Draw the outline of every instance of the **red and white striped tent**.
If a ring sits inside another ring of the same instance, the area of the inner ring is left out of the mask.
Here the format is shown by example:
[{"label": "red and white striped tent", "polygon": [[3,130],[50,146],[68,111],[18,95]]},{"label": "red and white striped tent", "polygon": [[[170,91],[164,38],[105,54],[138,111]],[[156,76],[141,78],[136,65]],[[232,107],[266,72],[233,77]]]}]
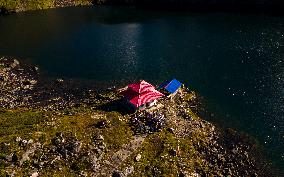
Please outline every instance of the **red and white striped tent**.
[{"label": "red and white striped tent", "polygon": [[157,99],[164,96],[165,95],[156,90],[154,86],[150,84],[143,80],[142,80],[137,83],[129,84],[127,90],[126,90],[120,93],[127,99],[127,100],[137,108],[146,104],[152,102]]}]

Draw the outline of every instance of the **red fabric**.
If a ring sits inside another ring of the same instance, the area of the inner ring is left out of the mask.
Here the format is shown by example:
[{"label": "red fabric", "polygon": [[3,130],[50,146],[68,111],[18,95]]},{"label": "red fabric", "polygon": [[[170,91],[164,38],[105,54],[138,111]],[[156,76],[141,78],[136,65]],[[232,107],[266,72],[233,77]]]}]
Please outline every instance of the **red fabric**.
[{"label": "red fabric", "polygon": [[149,83],[145,82],[147,81],[142,80],[141,81],[137,83],[131,84],[128,85],[128,88],[138,93],[142,93],[150,89],[155,89],[155,87]]},{"label": "red fabric", "polygon": [[143,80],[138,83],[130,84],[129,84],[127,90],[122,92],[122,95],[130,102],[136,107],[138,107],[142,105],[164,96],[165,95],[156,90],[154,86],[150,84]]}]

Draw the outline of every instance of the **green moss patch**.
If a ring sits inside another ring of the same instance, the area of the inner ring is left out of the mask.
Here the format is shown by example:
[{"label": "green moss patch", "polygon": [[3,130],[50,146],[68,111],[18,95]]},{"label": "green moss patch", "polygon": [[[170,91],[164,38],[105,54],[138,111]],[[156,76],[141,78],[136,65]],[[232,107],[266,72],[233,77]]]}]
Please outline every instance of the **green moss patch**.
[{"label": "green moss patch", "polygon": [[27,111],[7,111],[0,113],[0,142],[9,142],[14,141],[17,136],[28,139],[28,138],[32,138],[33,133],[41,130],[40,126],[41,128],[46,120],[47,122],[47,117],[45,117],[41,112],[29,110]]},{"label": "green moss patch", "polygon": [[142,159],[135,163],[134,156],[130,157],[129,161],[125,164],[129,165],[133,165],[135,169],[135,173],[132,174],[132,176],[138,176],[142,174],[146,176],[178,176],[182,170],[190,171],[194,171],[195,163],[201,161],[199,157],[198,158],[198,153],[195,149],[190,139],[178,139],[172,134],[163,130],[162,132],[156,133],[148,136],[144,142],[141,148],[137,150],[136,154],[141,153]]}]

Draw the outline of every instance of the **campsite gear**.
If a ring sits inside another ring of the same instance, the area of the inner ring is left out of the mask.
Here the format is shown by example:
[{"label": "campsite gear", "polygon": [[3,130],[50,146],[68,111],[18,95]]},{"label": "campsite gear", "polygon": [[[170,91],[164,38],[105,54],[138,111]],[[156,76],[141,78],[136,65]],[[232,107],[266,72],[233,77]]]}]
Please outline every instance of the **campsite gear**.
[{"label": "campsite gear", "polygon": [[142,80],[137,83],[129,84],[127,89],[121,92],[121,93],[127,100],[130,103],[136,108],[142,108],[149,107],[155,104],[157,99],[164,96],[165,95],[156,90],[154,86],[143,80]]}]

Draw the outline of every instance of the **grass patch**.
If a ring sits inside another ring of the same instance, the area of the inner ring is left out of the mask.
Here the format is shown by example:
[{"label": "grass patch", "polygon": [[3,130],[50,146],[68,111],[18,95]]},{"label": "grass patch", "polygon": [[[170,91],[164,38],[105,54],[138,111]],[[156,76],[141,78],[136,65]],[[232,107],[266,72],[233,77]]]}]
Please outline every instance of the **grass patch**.
[{"label": "grass patch", "polygon": [[167,132],[164,131],[157,133],[148,136],[145,140],[142,146],[138,151],[141,155],[142,157],[140,161],[134,163],[134,168],[136,169],[134,174],[131,175],[136,176],[140,174],[143,174],[147,176],[178,176],[178,172],[179,172],[177,164],[177,156],[172,156],[171,153],[172,151],[176,151],[178,144],[178,139],[177,139],[171,134]]},{"label": "grass patch", "polygon": [[[84,155],[87,151],[88,145],[93,144],[95,134],[103,135],[106,146],[109,151],[116,151],[131,140],[132,136],[132,132],[125,117],[116,112],[112,112],[92,111],[91,109],[79,108],[68,110],[71,115],[65,115],[61,113],[66,111],[59,112],[44,112],[29,110],[15,110],[11,111],[7,110],[2,110],[0,114],[0,161],[8,155],[15,152],[20,159],[26,149],[19,146],[17,142],[15,141],[16,137],[20,137],[26,140],[32,139],[36,142],[40,142],[46,148],[53,147],[52,141],[58,132],[62,133],[65,138],[73,137],[82,143],[82,151],[77,158],[72,158],[70,162],[67,163],[61,160],[56,161],[56,164],[48,166],[41,170],[41,174],[44,176],[60,176],[63,174],[70,176],[78,176],[81,170],[86,170],[89,168],[88,163],[80,159],[80,155]],[[24,176],[28,176],[32,170],[29,165],[30,161],[27,161],[22,165],[21,170],[17,171],[17,175]],[[107,119],[108,123],[107,127],[99,128],[95,126],[100,119]],[[11,172],[8,168],[8,166],[0,163],[0,169],[3,169],[0,174],[5,174],[5,170]],[[57,168],[52,168],[55,165]]]},{"label": "grass patch", "polygon": [[28,139],[33,137],[31,136],[33,132],[40,131],[40,128],[44,123],[47,119],[41,112],[29,110],[30,111],[7,111],[0,113],[0,142],[8,142],[12,141],[18,136]]},{"label": "grass patch", "polygon": [[119,114],[115,112],[109,112],[111,113],[107,113],[106,119],[109,120],[111,125],[110,128],[107,128],[102,131],[103,136],[105,137],[105,141],[107,144],[109,149],[118,149],[122,147],[122,146],[130,141],[132,137],[132,132],[130,127],[127,123],[127,122],[122,119],[125,117],[123,117]]},{"label": "grass patch", "polygon": [[[145,140],[141,148],[138,149],[136,153],[129,158],[121,167],[122,170],[127,166],[134,165],[135,172],[130,176],[179,176],[180,172],[185,171],[189,173],[193,172],[198,171],[202,174],[206,174],[208,170],[203,160],[204,158],[198,151],[194,145],[198,143],[203,146],[204,136],[202,135],[196,135],[199,133],[196,133],[194,138],[191,136],[184,138],[177,138],[172,134],[166,131],[162,131],[148,136]],[[133,160],[136,154],[140,153],[142,157],[140,161],[136,162]]]}]

